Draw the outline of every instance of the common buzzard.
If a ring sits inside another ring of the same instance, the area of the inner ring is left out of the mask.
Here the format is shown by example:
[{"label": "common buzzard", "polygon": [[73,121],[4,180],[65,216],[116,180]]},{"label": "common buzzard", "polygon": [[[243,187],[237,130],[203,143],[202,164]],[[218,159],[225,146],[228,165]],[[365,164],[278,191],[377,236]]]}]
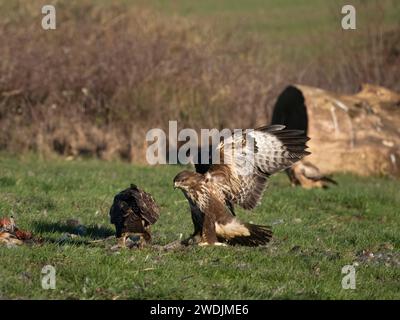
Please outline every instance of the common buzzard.
[{"label": "common buzzard", "polygon": [[249,131],[245,134],[235,134],[220,143],[216,149],[220,157],[220,164],[213,163],[205,170],[203,165],[196,168],[201,172],[181,171],[174,179],[174,187],[182,190],[190,205],[194,230],[194,234],[186,241],[192,241],[201,245],[226,245],[224,244],[254,246],[267,244],[272,236],[271,229],[267,226],[256,225],[242,222],[234,216],[234,205],[250,210],[256,207],[260,201],[267,184],[268,176],[285,169],[309,154],[306,143],[309,139],[301,130],[284,130],[285,126],[279,125],[272,125]]},{"label": "common buzzard", "polygon": [[306,189],[317,188],[322,188],[326,189],[331,184],[337,185],[337,182],[330,177],[322,174],[318,167],[307,161],[301,160],[286,170],[286,172],[291,182],[292,186],[300,186]]},{"label": "common buzzard", "polygon": [[141,190],[136,185],[132,184],[130,187],[122,191],[115,196],[110,212],[110,222],[115,225],[117,238],[123,237],[123,242],[125,242],[126,237],[130,234],[137,234],[142,237],[146,243],[151,241],[150,225],[154,224],[158,219],[160,210],[158,206],[151,195]]}]

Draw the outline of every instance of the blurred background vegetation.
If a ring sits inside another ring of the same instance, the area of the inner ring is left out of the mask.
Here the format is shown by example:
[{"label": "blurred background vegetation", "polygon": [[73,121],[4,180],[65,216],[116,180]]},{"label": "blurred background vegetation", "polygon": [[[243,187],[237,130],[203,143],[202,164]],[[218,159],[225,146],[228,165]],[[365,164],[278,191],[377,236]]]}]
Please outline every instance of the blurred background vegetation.
[{"label": "blurred background vegetation", "polygon": [[[180,128],[242,128],[255,127],[269,122],[272,107],[279,93],[289,84],[299,83],[342,92],[355,92],[363,82],[381,85],[400,92],[400,2],[395,0],[352,0],[357,12],[357,30],[342,30],[341,25],[341,8],[345,1],[303,0],[209,0],[133,1],[90,0],[46,1],[0,0],[0,149],[19,154],[33,151],[46,156],[57,154],[65,156],[92,156],[107,160],[119,158],[135,162],[144,161],[145,133],[151,128],[168,128],[168,120],[177,120]],[[51,3],[55,5],[57,14],[57,30],[44,31],[41,27],[41,6]]]}]

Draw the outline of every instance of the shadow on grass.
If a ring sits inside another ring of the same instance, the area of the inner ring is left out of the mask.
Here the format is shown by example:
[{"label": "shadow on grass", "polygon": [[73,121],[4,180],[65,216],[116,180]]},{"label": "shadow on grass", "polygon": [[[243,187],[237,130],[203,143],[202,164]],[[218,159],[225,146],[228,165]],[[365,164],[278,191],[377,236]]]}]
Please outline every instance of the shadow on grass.
[{"label": "shadow on grass", "polygon": [[33,224],[33,233],[56,233],[64,235],[58,238],[52,237],[43,237],[43,241],[54,243],[64,244],[85,245],[90,244],[90,240],[82,238],[70,238],[66,235],[76,235],[87,238],[91,238],[91,240],[105,239],[109,237],[114,235],[113,229],[102,226],[94,225],[84,226],[84,229],[80,229],[79,227],[71,226],[63,222],[50,222],[38,221]]}]

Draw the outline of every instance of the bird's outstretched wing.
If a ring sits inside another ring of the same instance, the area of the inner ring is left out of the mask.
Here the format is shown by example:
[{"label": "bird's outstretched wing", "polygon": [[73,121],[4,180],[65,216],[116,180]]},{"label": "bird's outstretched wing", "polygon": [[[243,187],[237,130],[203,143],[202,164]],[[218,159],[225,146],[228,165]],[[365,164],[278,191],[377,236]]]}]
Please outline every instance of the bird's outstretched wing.
[{"label": "bird's outstretched wing", "polygon": [[284,130],[285,126],[279,125],[272,125],[234,135],[223,142],[218,146],[219,154],[221,160],[221,164],[212,164],[205,175],[223,191],[227,200],[237,204],[246,209],[253,209],[259,202],[265,189],[268,177],[273,174],[289,167],[294,163],[298,161],[308,154],[306,143],[309,139],[302,130]]}]

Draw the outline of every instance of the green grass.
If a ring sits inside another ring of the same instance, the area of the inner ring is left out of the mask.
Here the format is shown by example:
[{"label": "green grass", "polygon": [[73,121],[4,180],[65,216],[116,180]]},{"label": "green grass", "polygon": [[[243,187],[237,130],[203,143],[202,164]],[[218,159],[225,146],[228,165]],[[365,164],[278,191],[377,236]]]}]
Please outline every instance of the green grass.
[{"label": "green grass", "polygon": [[[341,23],[342,16],[341,9],[349,1],[339,0],[219,0],[178,0],[172,1],[154,0],[150,1],[138,0],[125,0],[126,5],[140,5],[152,8],[166,14],[184,16],[202,23],[209,23],[215,26],[214,32],[224,30],[240,39],[245,39],[249,37],[256,37],[264,46],[265,54],[269,55],[273,52],[282,56],[285,62],[289,63],[296,57],[296,61],[313,60],[317,56],[323,54],[331,54],[336,51],[338,37],[341,33],[346,34],[350,32],[342,30]],[[371,22],[382,18],[382,26],[384,30],[390,29],[399,24],[400,6],[398,2],[391,0],[355,0],[350,3],[356,8],[357,30],[352,33],[354,42],[365,43],[364,34],[370,28],[376,28]],[[106,4],[110,0],[104,0]]]},{"label": "green grass", "polygon": [[[284,174],[273,177],[260,207],[249,213],[239,210],[238,214],[243,220],[273,225],[275,240],[268,247],[258,248],[234,247],[190,247],[186,249],[166,252],[155,249],[111,251],[108,245],[90,243],[91,240],[107,237],[114,232],[108,218],[108,210],[115,194],[133,182],[153,194],[162,209],[160,219],[153,228],[154,243],[161,245],[190,234],[192,230],[189,208],[181,192],[172,190],[172,178],[184,167],[176,166],[144,167],[120,163],[110,163],[93,160],[69,161],[59,159],[43,160],[33,156],[18,158],[0,154],[0,216],[14,215],[20,227],[31,231],[44,239],[44,244],[9,248],[0,245],[0,298],[67,299],[146,299],[150,298],[161,299],[218,299],[400,299],[400,273],[399,258],[400,199],[399,192],[400,182],[384,178],[363,178],[350,175],[337,175],[340,186],[325,190],[305,190],[290,187]],[[57,242],[68,229],[64,221],[77,217],[88,229],[87,235],[61,242]],[[345,290],[341,288],[342,266],[358,262],[356,290]],[[55,266],[57,271],[57,290],[42,290],[40,280],[42,267],[48,264]],[[374,252],[376,258],[368,260],[359,255],[364,250]]]}]

